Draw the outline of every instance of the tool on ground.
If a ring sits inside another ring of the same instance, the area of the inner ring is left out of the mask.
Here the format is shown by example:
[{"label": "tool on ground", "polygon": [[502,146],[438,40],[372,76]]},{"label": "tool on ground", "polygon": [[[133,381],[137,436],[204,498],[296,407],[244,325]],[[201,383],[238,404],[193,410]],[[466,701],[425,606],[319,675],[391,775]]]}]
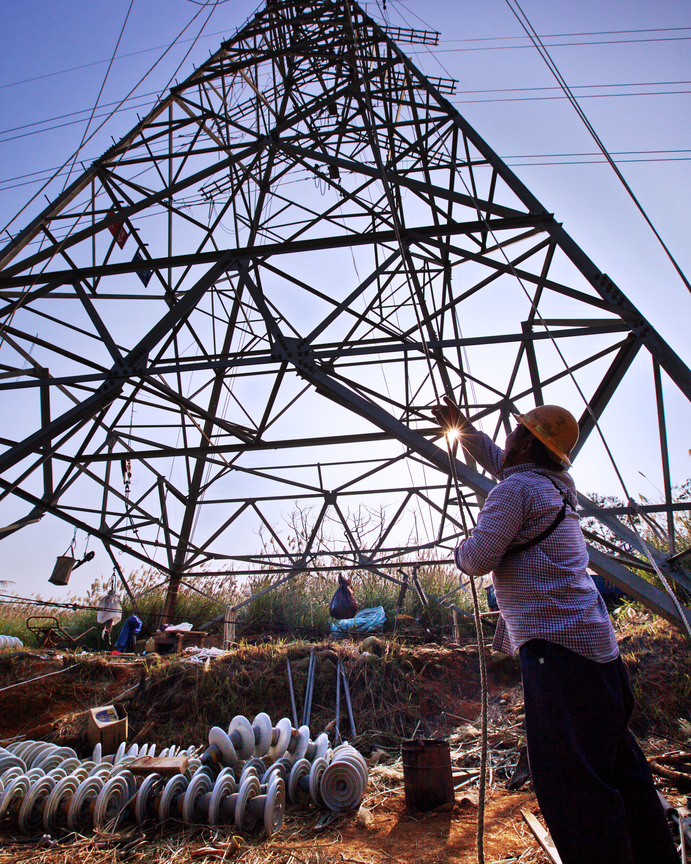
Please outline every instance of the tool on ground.
[{"label": "tool on ground", "polygon": [[303,725],[308,725],[311,713],[312,700],[316,662],[315,650],[311,649],[310,655],[306,688],[304,705],[303,706]]},{"label": "tool on ground", "polygon": [[341,665],[340,669],[343,682],[343,689],[347,706],[351,731],[353,738],[356,738],[356,732],[350,694],[348,679],[343,665]]},{"label": "tool on ground", "polygon": [[26,627],[36,636],[38,648],[52,649],[62,645],[75,646],[90,632],[96,628],[94,626],[90,627],[77,636],[73,636],[63,629],[57,618],[53,616],[31,616],[26,619]]},{"label": "tool on ground", "polygon": [[286,657],[287,673],[289,687],[289,691],[294,725],[297,727],[298,723],[297,716],[297,710],[294,690],[291,669],[290,659]]},{"label": "tool on ground", "polygon": [[336,689],[336,705],[335,716],[334,739],[335,742],[339,742],[341,738],[340,731],[340,702],[341,680],[341,663],[339,657],[337,664]]}]

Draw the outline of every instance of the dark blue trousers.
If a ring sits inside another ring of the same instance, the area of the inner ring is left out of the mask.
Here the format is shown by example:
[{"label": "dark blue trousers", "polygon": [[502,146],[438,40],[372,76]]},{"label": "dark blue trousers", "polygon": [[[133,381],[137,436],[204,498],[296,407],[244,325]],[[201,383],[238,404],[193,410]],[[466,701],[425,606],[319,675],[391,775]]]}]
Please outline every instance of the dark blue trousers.
[{"label": "dark blue trousers", "polygon": [[528,754],[533,786],[543,816],[564,864],[679,864],[679,858],[660,803],[646,759],[628,726],[634,702],[627,672],[620,658],[607,663],[596,663],[555,643],[535,638],[520,648]]}]

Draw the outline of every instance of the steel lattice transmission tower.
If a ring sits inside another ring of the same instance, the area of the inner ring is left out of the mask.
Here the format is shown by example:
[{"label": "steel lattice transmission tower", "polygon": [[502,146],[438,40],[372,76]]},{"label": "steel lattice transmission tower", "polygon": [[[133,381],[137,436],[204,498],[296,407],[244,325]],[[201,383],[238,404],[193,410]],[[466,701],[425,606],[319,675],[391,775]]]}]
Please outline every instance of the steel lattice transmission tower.
[{"label": "steel lattice transmission tower", "polygon": [[[267,571],[278,578],[321,567],[368,568],[390,577],[403,562],[446,558],[460,527],[457,496],[449,478],[449,458],[429,409],[447,392],[493,435],[508,430],[511,411],[550,401],[582,406],[580,448],[588,443],[630,374],[652,394],[661,432],[666,501],[657,508],[670,527],[673,521],[660,375],[690,399],[690,370],[444,97],[453,82],[425,78],[397,45],[436,38],[423,31],[385,31],[351,0],[275,0],[266,6],[87,170],[0,252],[2,430],[0,464],[5,535],[50,512],[100,539],[111,554],[120,550],[161,571],[169,583],[165,614],[171,616],[180,583],[206,573]],[[593,548],[593,565],[671,619],[680,618],[669,598]],[[463,493],[475,508],[493,484],[459,456],[456,464]],[[635,549],[632,533],[583,499],[583,506]],[[675,561],[658,556],[660,567],[688,589],[674,546]]]}]

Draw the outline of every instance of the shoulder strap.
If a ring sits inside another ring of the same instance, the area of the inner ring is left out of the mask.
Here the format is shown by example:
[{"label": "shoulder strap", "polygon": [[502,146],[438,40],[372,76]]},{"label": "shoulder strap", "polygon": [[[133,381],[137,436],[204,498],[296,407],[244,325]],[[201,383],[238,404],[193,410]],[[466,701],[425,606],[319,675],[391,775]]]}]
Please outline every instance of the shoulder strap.
[{"label": "shoulder strap", "polygon": [[563,499],[563,505],[554,520],[539,534],[535,537],[523,543],[509,545],[506,550],[505,555],[514,555],[527,550],[540,543],[550,536],[553,532],[564,519],[566,514],[566,508],[571,505],[563,491],[557,483],[552,478],[545,474],[540,474],[552,483]]}]

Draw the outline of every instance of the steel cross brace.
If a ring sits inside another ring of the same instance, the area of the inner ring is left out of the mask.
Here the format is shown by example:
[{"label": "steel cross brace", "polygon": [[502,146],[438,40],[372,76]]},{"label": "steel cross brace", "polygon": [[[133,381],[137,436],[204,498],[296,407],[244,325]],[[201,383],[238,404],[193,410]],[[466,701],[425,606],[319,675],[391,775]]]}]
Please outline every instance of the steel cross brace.
[{"label": "steel cross brace", "polygon": [[[290,340],[286,340],[286,350],[298,373],[312,384],[319,393],[340,405],[348,408],[371,422],[379,428],[392,434],[413,452],[421,456],[436,468],[446,474],[452,474],[451,458],[447,452],[379,407],[328,375],[309,359],[309,349],[304,345],[290,344]],[[624,566],[614,561],[590,544],[587,544],[591,563],[594,570],[641,602],[649,609],[682,629],[684,625],[674,604],[670,597]],[[455,471],[459,481],[484,498],[496,484],[493,480],[480,474],[464,462],[454,459]],[[604,512],[581,494],[578,498],[588,514],[600,519],[618,536],[630,543],[635,536],[615,519],[608,518]],[[656,562],[662,571],[674,578],[679,576],[659,557]],[[691,625],[691,610],[685,608],[684,614]]]},{"label": "steel cross brace", "polygon": [[235,254],[227,251],[224,256],[215,264],[197,282],[150,330],[120,363],[116,363],[112,368],[113,378],[104,382],[92,395],[17,444],[0,457],[0,475],[32,453],[38,452],[54,438],[70,430],[76,432],[79,427],[96,416],[99,410],[107,408],[122,391],[127,375],[141,369],[149,353],[168,332],[175,323],[184,319],[194,307],[202,296],[235,262]]}]

